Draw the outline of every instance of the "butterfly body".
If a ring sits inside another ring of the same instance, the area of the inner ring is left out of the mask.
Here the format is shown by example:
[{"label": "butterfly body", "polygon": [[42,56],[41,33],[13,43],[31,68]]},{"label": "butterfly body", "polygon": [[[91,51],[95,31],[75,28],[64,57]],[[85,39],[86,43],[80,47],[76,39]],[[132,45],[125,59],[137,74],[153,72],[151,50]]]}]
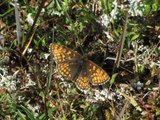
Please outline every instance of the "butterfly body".
[{"label": "butterfly body", "polygon": [[55,63],[56,61],[57,68],[60,74],[64,77],[73,81],[80,90],[88,90],[90,89],[92,85],[99,85],[103,84],[107,81],[109,80],[109,75],[100,67],[91,61],[86,59],[87,58],[83,56],[78,53],[77,52],[65,47],[61,45],[55,44],[55,43],[50,45],[50,50],[54,57]]}]

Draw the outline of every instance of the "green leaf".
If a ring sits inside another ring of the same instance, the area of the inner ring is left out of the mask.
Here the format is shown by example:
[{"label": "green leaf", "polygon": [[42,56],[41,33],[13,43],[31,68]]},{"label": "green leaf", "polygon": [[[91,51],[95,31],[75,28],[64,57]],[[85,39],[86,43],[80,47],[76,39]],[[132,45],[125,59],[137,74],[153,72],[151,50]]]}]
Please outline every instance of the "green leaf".
[{"label": "green leaf", "polygon": [[30,118],[30,120],[36,120],[36,119],[32,112],[27,108],[23,106],[21,106],[21,107],[27,115],[28,118]]},{"label": "green leaf", "polygon": [[159,116],[160,116],[160,108],[157,108],[156,111],[156,115]]},{"label": "green leaf", "polygon": [[139,65],[138,68],[138,73],[140,73],[140,74],[144,72],[145,66],[143,65]]},{"label": "green leaf", "polygon": [[18,110],[18,118],[19,116],[18,120],[27,120],[23,117],[25,116]]},{"label": "green leaf", "polygon": [[118,73],[114,73],[111,78],[110,82],[111,86],[115,81],[116,77],[117,77]]},{"label": "green leaf", "polygon": [[160,55],[160,48],[156,48],[155,50],[158,55],[159,57]]},{"label": "green leaf", "polygon": [[135,34],[131,39],[131,41],[136,40],[139,36],[139,34]]},{"label": "green leaf", "polygon": [[75,113],[74,115],[73,113],[72,118],[74,120],[78,120],[75,118],[77,118]]}]

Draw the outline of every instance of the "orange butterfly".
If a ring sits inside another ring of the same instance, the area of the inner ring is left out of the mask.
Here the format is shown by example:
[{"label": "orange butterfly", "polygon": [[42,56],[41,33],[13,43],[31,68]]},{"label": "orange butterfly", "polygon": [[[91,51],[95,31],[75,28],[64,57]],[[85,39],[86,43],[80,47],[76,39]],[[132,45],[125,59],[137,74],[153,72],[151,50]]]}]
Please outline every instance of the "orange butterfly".
[{"label": "orange butterfly", "polygon": [[50,45],[50,50],[53,55],[54,55],[54,59],[57,65],[58,70],[61,75],[66,78],[74,81],[77,87],[81,90],[89,90],[91,87],[91,85],[95,85],[94,86],[103,84],[110,79],[109,75],[100,67],[91,61],[89,60],[87,60],[81,55],[75,51],[72,50],[61,45],[55,44],[55,43]]}]

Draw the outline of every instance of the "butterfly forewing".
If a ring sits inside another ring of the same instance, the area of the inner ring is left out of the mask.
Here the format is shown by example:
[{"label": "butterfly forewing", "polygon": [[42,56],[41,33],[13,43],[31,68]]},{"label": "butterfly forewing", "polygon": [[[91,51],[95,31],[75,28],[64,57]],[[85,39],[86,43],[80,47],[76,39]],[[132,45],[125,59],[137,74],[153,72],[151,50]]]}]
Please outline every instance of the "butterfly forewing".
[{"label": "butterfly forewing", "polygon": [[71,61],[79,59],[81,56],[80,54],[74,51],[72,51],[72,50],[61,45],[55,44],[51,44],[50,47],[50,51],[53,53],[55,61],[58,63],[67,61]]},{"label": "butterfly forewing", "polygon": [[105,83],[105,82],[109,80],[110,77],[109,76],[107,73],[108,72],[106,72],[100,67],[94,63],[92,61],[88,60],[88,66],[87,64],[88,73],[90,77],[91,83],[93,85],[101,85]]},{"label": "butterfly forewing", "polygon": [[55,44],[51,44],[50,47],[50,51],[53,53],[55,61],[57,64],[58,72],[64,77],[68,79],[71,79],[72,80],[76,78],[77,76],[78,78],[78,71],[80,71],[79,69],[81,65],[80,61],[78,60],[82,57],[81,56],[79,53],[72,51],[72,50],[65,47],[61,45]]}]

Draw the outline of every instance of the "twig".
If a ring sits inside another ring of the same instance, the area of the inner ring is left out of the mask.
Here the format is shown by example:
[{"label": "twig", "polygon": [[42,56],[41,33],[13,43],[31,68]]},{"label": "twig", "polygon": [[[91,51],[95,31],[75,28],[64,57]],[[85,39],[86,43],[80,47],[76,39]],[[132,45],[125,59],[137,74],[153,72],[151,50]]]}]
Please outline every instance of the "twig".
[{"label": "twig", "polygon": [[20,40],[22,36],[21,28],[20,23],[20,21],[18,9],[17,0],[13,0],[15,1],[15,6],[14,4],[15,9],[15,13],[16,27],[17,33],[18,47],[19,47],[21,41]]},{"label": "twig", "polygon": [[23,57],[26,52],[28,48],[32,41],[33,37],[35,33],[35,30],[32,34],[32,35],[29,40],[29,41],[26,46],[22,53]]},{"label": "twig", "polygon": [[[27,34],[27,37],[26,37],[27,39],[30,38],[31,34],[33,35],[32,32],[33,32],[33,29],[38,19],[39,15],[41,13],[41,11],[46,1],[46,0],[42,0],[42,2],[41,3],[40,6],[38,8],[39,8],[38,11],[34,20],[33,25],[31,26],[31,28],[28,34]],[[29,41],[29,42],[26,40],[24,44],[25,45],[25,49],[28,49],[29,46],[32,40],[32,39],[30,39],[31,41]],[[23,55],[25,54],[26,50],[23,51]],[[33,37],[33,36],[32,37]],[[28,42],[28,43],[27,43]],[[27,46],[27,47],[26,46]]]},{"label": "twig", "polygon": [[[126,12],[126,18],[124,27],[121,41],[119,51],[117,55],[117,57],[115,63],[116,67],[119,68],[120,64],[120,62],[122,54],[124,44],[125,40],[126,33],[128,20],[128,12]],[[115,68],[115,67],[114,66],[114,68]]]},{"label": "twig", "polygon": [[136,75],[138,72],[138,58],[137,60],[138,56],[137,58],[138,45],[135,41],[134,43],[135,47],[134,52],[134,59],[135,67],[135,71],[134,71]]},{"label": "twig", "polygon": [[127,99],[120,113],[117,117],[116,120],[121,120],[125,112],[127,105],[128,107],[128,102]]}]

